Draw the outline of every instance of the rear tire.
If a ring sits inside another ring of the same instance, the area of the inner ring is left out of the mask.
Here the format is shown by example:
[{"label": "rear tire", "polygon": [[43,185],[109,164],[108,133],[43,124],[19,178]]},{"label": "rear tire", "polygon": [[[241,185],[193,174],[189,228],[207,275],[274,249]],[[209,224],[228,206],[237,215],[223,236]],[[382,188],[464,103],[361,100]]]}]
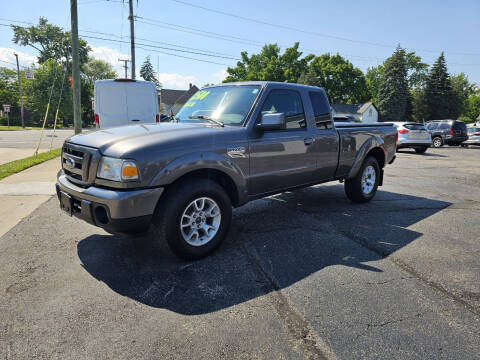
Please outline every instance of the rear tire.
[{"label": "rear tire", "polygon": [[196,260],[207,256],[219,247],[225,238],[231,223],[232,209],[230,198],[222,187],[215,182],[207,179],[191,179],[174,184],[160,200],[152,220],[154,237],[154,241],[166,241],[170,249],[177,257],[187,260]]},{"label": "rear tire", "polygon": [[432,146],[435,148],[441,148],[439,147],[443,146],[443,141],[441,137],[434,137],[432,140]]},{"label": "rear tire", "polygon": [[420,148],[416,148],[414,149],[417,154],[422,154],[426,152],[428,148],[427,147],[424,147]]},{"label": "rear tire", "polygon": [[354,178],[345,180],[345,192],[347,196],[352,202],[359,203],[365,203],[371,200],[375,195],[378,187],[380,174],[380,169],[376,158],[372,156],[368,156],[364,161],[358,173]]}]

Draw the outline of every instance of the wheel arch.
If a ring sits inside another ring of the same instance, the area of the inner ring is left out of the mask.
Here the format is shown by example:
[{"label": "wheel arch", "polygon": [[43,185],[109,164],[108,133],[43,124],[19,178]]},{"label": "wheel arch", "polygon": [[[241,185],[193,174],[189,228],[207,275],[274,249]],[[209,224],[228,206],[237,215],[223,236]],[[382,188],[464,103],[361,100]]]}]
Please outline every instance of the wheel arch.
[{"label": "wheel arch", "polygon": [[384,141],[380,138],[375,136],[367,140],[361,147],[357,154],[353,164],[347,177],[347,179],[354,178],[358,173],[364,161],[367,156],[373,156],[377,161],[381,170],[384,168],[386,160],[386,154],[384,146]]},{"label": "wheel arch", "polygon": [[207,179],[213,181],[223,188],[229,197],[233,206],[236,207],[242,204],[241,194],[240,196],[239,190],[234,180],[226,173],[220,170],[213,168],[200,168],[186,173],[181,176],[177,178],[171,183],[166,186],[166,190],[171,187],[181,182],[192,179]]}]

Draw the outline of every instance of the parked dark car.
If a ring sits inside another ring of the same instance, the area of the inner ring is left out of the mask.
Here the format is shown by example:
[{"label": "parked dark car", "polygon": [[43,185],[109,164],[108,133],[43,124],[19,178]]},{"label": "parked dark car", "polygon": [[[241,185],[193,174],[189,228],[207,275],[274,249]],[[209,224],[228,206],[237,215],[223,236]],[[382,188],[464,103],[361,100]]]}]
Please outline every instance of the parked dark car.
[{"label": "parked dark car", "polygon": [[455,146],[459,146],[460,144],[468,139],[467,130],[466,124],[463,121],[447,119],[449,120],[435,120],[427,122],[426,127],[431,135],[432,139],[432,147],[438,148],[444,145]]}]

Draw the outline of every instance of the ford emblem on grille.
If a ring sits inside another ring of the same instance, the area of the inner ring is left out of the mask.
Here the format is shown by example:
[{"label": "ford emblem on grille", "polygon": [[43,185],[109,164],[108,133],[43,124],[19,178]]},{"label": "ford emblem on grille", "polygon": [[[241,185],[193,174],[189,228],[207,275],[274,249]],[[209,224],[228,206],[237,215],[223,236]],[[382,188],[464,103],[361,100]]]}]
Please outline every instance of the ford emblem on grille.
[{"label": "ford emblem on grille", "polygon": [[65,162],[65,166],[70,169],[75,167],[75,160],[71,158],[67,158]]}]

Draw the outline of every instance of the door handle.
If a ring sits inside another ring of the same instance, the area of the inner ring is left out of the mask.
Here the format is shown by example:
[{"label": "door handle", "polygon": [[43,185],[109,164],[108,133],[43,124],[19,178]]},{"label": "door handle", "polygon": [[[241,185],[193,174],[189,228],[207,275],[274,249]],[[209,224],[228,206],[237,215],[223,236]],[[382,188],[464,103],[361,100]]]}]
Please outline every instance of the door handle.
[{"label": "door handle", "polygon": [[310,146],[311,145],[314,143],[315,139],[311,137],[306,138],[304,139],[304,143],[306,146]]},{"label": "door handle", "polygon": [[133,119],[130,121],[134,122],[138,122],[141,120],[137,119]]}]

